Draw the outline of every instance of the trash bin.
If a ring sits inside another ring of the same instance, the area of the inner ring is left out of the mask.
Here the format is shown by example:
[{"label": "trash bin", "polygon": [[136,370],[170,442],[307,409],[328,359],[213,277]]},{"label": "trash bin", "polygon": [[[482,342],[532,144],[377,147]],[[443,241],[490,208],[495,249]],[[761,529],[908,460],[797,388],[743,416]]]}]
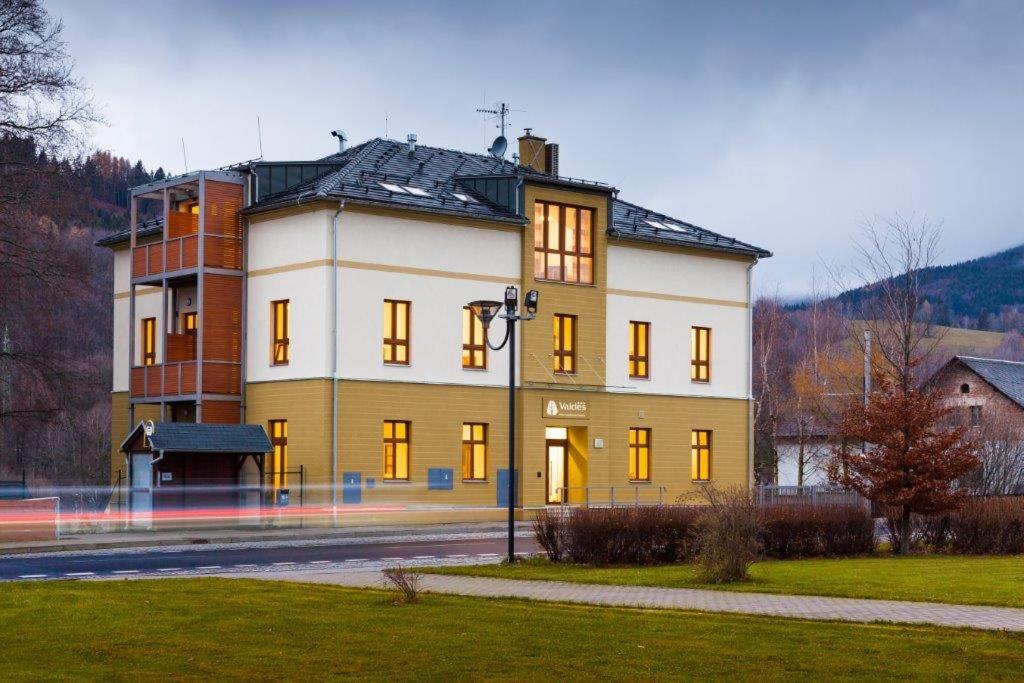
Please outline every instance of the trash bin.
[{"label": "trash bin", "polygon": [[277,492],[276,506],[288,506],[290,498],[290,493],[289,489],[279,489]]}]

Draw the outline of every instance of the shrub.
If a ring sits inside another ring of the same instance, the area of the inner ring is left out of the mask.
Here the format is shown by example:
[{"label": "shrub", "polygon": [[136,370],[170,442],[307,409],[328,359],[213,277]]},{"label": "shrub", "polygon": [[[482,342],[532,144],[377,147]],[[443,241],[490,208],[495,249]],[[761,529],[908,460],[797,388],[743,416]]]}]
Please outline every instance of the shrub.
[{"label": "shrub", "polygon": [[698,547],[697,562],[701,576],[705,581],[720,583],[739,581],[748,578],[748,568],[760,555],[761,515],[748,490],[737,488],[721,491],[708,487],[703,490],[709,504],[697,518]]},{"label": "shrub", "polygon": [[396,591],[404,603],[409,604],[417,602],[419,592],[421,575],[401,566],[384,568],[382,573],[384,588]]},{"label": "shrub", "polygon": [[845,505],[809,505],[792,504],[761,507],[761,545],[765,556],[778,559],[786,559],[808,557],[836,557],[872,553],[875,547],[874,532],[874,522],[869,511],[859,506]]},{"label": "shrub", "polygon": [[922,539],[929,549],[936,552],[948,552],[964,554],[1024,554],[1024,497],[995,497],[991,498],[968,498],[959,509],[920,521]]},{"label": "shrub", "polygon": [[538,543],[552,562],[567,560],[574,563],[600,566],[610,564],[630,564],[643,565],[689,561],[695,554],[695,522],[699,509],[692,507],[638,507],[634,508],[601,508],[539,511],[534,521],[534,533]]}]

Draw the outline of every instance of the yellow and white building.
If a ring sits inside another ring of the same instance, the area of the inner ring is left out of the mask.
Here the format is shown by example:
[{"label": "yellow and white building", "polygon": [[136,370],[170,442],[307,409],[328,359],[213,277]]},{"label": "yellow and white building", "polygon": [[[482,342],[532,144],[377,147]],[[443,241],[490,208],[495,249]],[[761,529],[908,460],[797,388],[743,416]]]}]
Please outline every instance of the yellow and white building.
[{"label": "yellow and white building", "polygon": [[[516,442],[518,503],[526,509],[566,502],[672,501],[701,483],[751,485],[751,268],[769,252],[620,200],[614,187],[558,176],[558,148],[533,135],[524,135],[515,161],[377,138],[316,161],[247,164],[224,171],[199,172],[134,189],[132,230],[103,240],[115,253],[112,472],[133,469],[133,485],[181,485],[187,492],[162,504],[187,504],[190,482],[264,487],[263,500],[282,487],[313,505],[380,506],[488,509],[503,505],[507,482],[507,410],[508,352],[485,349],[481,328],[464,306],[474,299],[501,299],[507,284],[541,293],[536,319],[519,325]],[[121,441],[138,422],[145,420],[263,425],[274,448],[264,459],[237,457],[227,466],[212,453],[154,460]],[[500,341],[503,323],[491,329],[492,342]],[[139,220],[148,203],[153,220]]]}]

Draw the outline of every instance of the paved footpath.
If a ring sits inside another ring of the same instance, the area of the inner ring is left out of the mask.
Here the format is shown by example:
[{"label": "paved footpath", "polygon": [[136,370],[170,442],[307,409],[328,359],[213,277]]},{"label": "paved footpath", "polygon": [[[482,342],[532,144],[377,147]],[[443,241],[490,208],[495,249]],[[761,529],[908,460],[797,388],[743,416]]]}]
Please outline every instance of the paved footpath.
[{"label": "paved footpath", "polygon": [[[549,581],[516,580],[448,575],[422,574],[422,590],[438,593],[497,598],[521,598],[543,601],[612,606],[687,610],[857,622],[892,622],[1024,632],[1024,609],[915,602],[729,592],[710,590],[584,584]],[[382,586],[381,572],[323,570],[269,572],[254,574],[224,574],[234,578],[254,578],[377,588]]]}]

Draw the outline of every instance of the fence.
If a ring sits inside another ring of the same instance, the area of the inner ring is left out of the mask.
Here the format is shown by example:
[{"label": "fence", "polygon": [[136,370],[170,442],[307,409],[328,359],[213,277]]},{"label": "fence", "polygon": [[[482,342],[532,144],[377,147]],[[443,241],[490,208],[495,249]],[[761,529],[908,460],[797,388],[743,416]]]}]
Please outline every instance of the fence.
[{"label": "fence", "polygon": [[868,506],[870,502],[854,491],[837,487],[819,486],[759,486],[757,490],[757,501],[759,505],[835,505]]},{"label": "fence", "polygon": [[[581,505],[585,507],[637,507],[643,505],[664,505],[666,486],[660,486],[633,485],[634,486],[600,486],[558,487],[556,491],[563,507],[570,505]],[[574,492],[582,492],[582,500],[569,502],[574,496]]]}]

